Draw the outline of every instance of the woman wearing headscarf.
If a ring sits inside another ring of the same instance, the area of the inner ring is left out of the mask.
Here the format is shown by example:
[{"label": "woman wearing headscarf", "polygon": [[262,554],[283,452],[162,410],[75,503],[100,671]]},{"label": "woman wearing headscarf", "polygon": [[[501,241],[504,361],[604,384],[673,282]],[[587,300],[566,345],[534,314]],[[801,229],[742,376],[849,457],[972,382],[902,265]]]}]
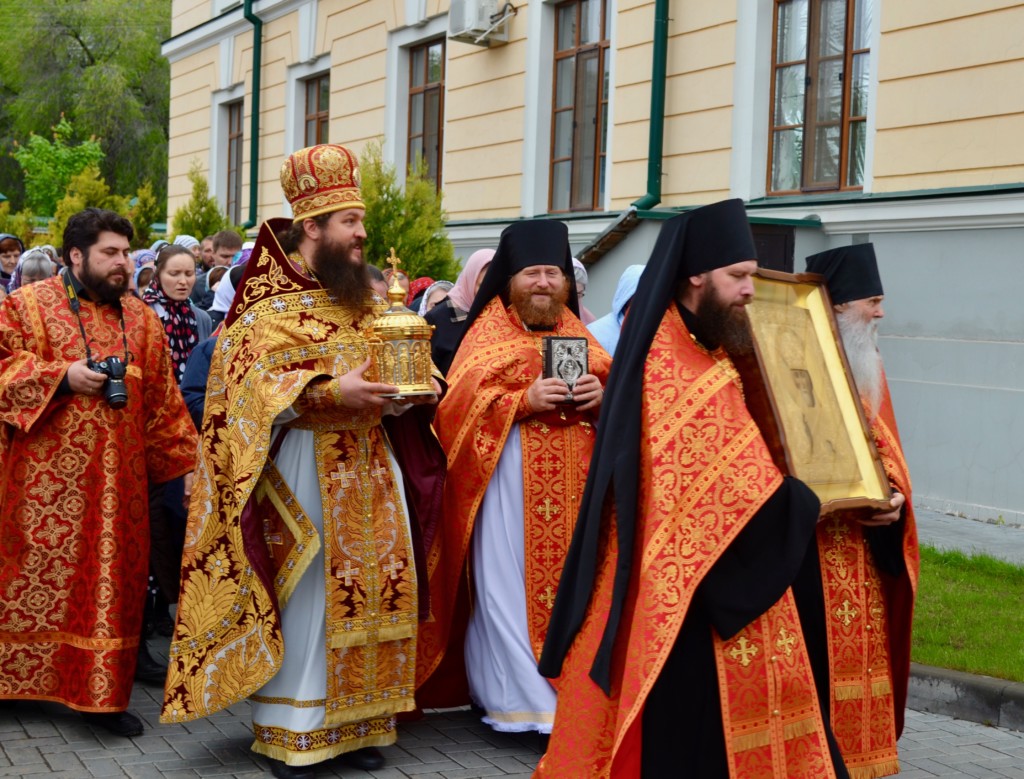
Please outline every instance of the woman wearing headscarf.
[{"label": "woman wearing headscarf", "polygon": [[161,319],[168,340],[175,378],[180,383],[186,361],[193,348],[201,341],[206,339],[212,331],[212,321],[207,313],[193,305],[189,299],[195,280],[195,264],[190,251],[181,245],[170,245],[162,249],[157,256],[154,278],[142,293],[142,298]]},{"label": "woman wearing headscarf", "polygon": [[12,292],[21,287],[50,277],[56,274],[57,267],[48,253],[41,247],[27,250],[20,256],[8,286],[8,291]]},{"label": "woman wearing headscarf", "polygon": [[15,235],[7,233],[0,233],[0,284],[6,292],[8,288],[19,259],[25,250],[23,242]]},{"label": "woman wearing headscarf", "polygon": [[194,236],[183,234],[176,237],[173,242],[174,245],[182,246],[190,252],[197,263],[201,260],[201,244]]},{"label": "woman wearing headscarf", "polygon": [[425,290],[435,282],[432,278],[424,276],[417,278],[410,283],[408,292],[406,296],[406,306],[414,311],[418,310],[420,301]]},{"label": "woman wearing headscarf", "polygon": [[417,312],[420,316],[424,316],[435,307],[443,302],[447,297],[448,293],[454,286],[453,282],[441,280],[432,284],[428,287],[420,298],[420,302]]},{"label": "woman wearing headscarf", "polygon": [[471,307],[478,288],[495,253],[494,249],[481,249],[469,256],[463,269],[449,293],[447,298],[427,313],[424,318],[435,327],[431,338],[432,360],[442,373],[447,374],[466,325],[466,318]]}]

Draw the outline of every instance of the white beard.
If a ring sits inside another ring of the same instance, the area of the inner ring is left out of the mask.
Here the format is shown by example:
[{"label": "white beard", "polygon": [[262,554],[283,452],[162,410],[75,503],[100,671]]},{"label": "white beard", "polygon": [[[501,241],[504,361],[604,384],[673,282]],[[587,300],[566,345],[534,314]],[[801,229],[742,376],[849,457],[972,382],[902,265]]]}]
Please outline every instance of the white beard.
[{"label": "white beard", "polygon": [[856,388],[869,413],[869,422],[873,421],[877,415],[881,403],[883,362],[877,346],[877,321],[873,319],[865,322],[861,316],[851,309],[837,313],[837,322]]}]

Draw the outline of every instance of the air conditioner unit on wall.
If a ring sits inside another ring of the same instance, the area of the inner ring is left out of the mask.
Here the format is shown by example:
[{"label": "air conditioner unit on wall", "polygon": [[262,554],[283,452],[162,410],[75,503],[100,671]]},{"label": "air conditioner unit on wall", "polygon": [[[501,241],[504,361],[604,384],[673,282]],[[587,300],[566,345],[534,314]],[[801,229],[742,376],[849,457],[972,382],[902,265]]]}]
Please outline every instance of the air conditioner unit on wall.
[{"label": "air conditioner unit on wall", "polygon": [[508,41],[509,20],[517,11],[511,3],[503,0],[450,0],[448,37],[450,39],[482,46],[489,46],[492,42],[503,43]]}]

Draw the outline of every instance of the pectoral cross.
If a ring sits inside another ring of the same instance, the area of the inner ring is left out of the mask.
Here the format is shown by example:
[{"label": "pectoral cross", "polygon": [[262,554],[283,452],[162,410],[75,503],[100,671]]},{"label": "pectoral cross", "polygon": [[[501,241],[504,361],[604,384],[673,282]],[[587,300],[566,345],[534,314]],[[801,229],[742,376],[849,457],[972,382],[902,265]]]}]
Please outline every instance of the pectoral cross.
[{"label": "pectoral cross", "polygon": [[398,572],[404,567],[402,560],[396,560],[394,553],[389,555],[390,564],[386,564],[382,566],[382,570],[390,575],[390,579],[393,580],[397,579]]},{"label": "pectoral cross", "polygon": [[345,569],[337,572],[336,577],[344,580],[346,587],[351,587],[353,578],[360,574],[360,568],[353,568],[351,560],[346,559],[345,564]]},{"label": "pectoral cross", "polygon": [[561,513],[561,508],[552,502],[550,497],[545,497],[542,506],[535,509],[535,511],[543,517],[546,522],[550,522],[552,516]]},{"label": "pectoral cross", "polygon": [[777,648],[788,657],[792,656],[793,648],[797,641],[796,636],[790,632],[783,626],[779,632],[779,637],[775,643]]},{"label": "pectoral cross", "polygon": [[549,610],[551,610],[553,606],[553,602],[555,601],[555,597],[552,586],[548,583],[544,593],[538,596],[538,600]]},{"label": "pectoral cross", "polygon": [[272,533],[271,522],[269,518],[265,518],[263,522],[265,542],[269,545],[283,545],[284,542],[282,534],[278,533]]},{"label": "pectoral cross", "polygon": [[733,648],[728,653],[734,660],[738,660],[743,667],[749,666],[753,657],[758,653],[758,647],[748,643],[746,637],[741,637]]},{"label": "pectoral cross", "polygon": [[844,599],[841,609],[836,609],[835,614],[843,623],[845,626],[849,626],[853,619],[857,617],[858,613],[857,608],[852,608],[849,599]]},{"label": "pectoral cross", "polygon": [[337,470],[331,474],[331,479],[334,481],[338,481],[342,482],[342,489],[348,489],[352,480],[356,478],[355,472],[345,469],[343,465],[339,464]]}]

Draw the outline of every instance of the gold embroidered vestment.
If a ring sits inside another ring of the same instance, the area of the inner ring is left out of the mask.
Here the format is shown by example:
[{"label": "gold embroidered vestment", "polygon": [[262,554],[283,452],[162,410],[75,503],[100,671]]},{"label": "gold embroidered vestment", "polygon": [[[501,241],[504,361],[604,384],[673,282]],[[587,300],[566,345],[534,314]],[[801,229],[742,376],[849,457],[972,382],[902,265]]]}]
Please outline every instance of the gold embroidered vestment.
[{"label": "gold embroidered vestment", "polygon": [[[137,656],[149,556],[148,483],[170,480],[193,470],[196,440],[194,429],[174,379],[162,326],[148,306],[130,295],[121,299],[129,357],[126,375],[128,406],[113,410],[102,396],[57,392],[70,364],[87,356],[79,327],[59,277],[22,287],[0,305],[0,570],[0,698],[51,700],[85,712],[120,711],[128,706]],[[82,299],[80,313],[94,358],[125,354],[118,307]]]},{"label": "gold embroidered vestment", "polygon": [[280,668],[283,651],[280,612],[321,545],[320,537],[270,458],[272,425],[280,413],[293,407],[302,413],[290,426],[313,431],[324,526],[327,673],[324,729],[297,737],[271,727],[257,733],[257,750],[284,759],[284,752],[308,752],[298,762],[316,762],[343,751],[393,739],[394,713],[413,709],[417,613],[416,575],[408,524],[386,448],[379,409],[355,411],[340,404],[337,377],[361,365],[368,358],[367,327],[386,307],[381,303],[361,312],[343,308],[284,256],[268,223],[264,225],[214,353],[184,555],[181,596],[161,721],[180,722],[209,715],[257,692]]}]

